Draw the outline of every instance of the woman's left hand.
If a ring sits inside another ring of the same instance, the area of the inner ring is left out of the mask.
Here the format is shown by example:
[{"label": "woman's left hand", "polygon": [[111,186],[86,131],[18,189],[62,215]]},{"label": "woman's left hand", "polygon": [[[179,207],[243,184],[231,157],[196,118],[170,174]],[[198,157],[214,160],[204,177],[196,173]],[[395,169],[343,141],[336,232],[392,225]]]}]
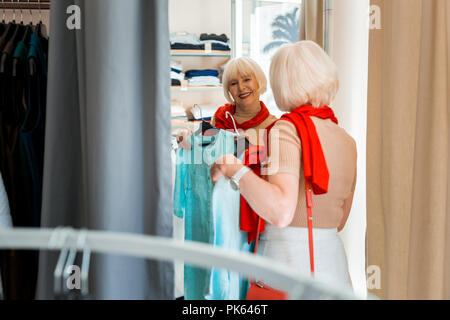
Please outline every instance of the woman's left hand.
[{"label": "woman's left hand", "polygon": [[225,155],[216,160],[216,162],[211,165],[210,171],[211,179],[214,184],[224,176],[229,179],[237,173],[243,166],[242,162],[233,155]]}]

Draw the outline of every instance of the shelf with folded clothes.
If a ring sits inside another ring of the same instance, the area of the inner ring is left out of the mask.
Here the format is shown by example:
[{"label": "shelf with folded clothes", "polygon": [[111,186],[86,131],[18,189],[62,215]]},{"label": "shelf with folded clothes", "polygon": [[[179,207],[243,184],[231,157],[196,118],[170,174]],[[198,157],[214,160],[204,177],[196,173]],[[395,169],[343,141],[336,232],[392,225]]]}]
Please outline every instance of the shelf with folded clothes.
[{"label": "shelf with folded clothes", "polygon": [[184,87],[180,86],[171,86],[171,90],[173,91],[182,92],[188,92],[211,91],[222,91],[224,87],[220,86],[188,86]]},{"label": "shelf with folded clothes", "polygon": [[215,91],[222,90],[222,86],[219,77],[219,70],[209,69],[197,70],[193,69],[182,72],[180,68],[172,64],[171,75],[171,81],[172,89],[178,91]]},{"label": "shelf with folded clothes", "polygon": [[178,50],[211,51],[219,51],[230,52],[231,48],[228,37],[224,34],[220,35],[202,33],[199,38],[196,34],[185,32],[170,33],[170,42],[171,50]]}]

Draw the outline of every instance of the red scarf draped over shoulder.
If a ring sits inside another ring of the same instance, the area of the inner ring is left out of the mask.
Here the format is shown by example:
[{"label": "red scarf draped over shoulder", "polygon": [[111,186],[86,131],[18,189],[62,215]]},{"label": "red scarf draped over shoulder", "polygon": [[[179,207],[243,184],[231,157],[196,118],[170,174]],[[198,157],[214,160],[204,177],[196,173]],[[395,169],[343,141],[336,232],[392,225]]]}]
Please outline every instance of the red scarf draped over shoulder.
[{"label": "red scarf draped over shoulder", "polygon": [[[225,130],[230,129],[234,129],[233,121],[231,117],[227,118],[226,114],[227,110],[233,117],[236,111],[236,106],[233,104],[226,104],[217,110],[214,116],[215,124],[215,128]],[[236,123],[237,129],[241,129],[245,131],[251,128],[255,127],[259,125],[267,119],[270,115],[269,110],[262,101],[260,101],[261,109],[259,113],[255,117],[245,122],[240,124]]]},{"label": "red scarf draped over shoulder", "polygon": [[[323,119],[330,119],[338,125],[338,121],[334,114],[333,110],[327,106],[316,108],[309,105],[305,105],[295,109],[290,113],[283,115],[280,120],[285,120],[291,122],[295,127],[300,138],[302,147],[302,160],[305,180],[311,183],[314,194],[323,194],[328,192],[329,172],[318,135],[314,124],[310,117],[313,116]],[[248,231],[248,243],[255,241],[259,217],[248,204],[245,199],[241,198],[241,215],[240,222],[242,231]],[[244,165],[248,166],[259,176],[261,176],[260,164],[266,160],[266,148],[259,146],[248,148],[244,158]],[[265,228],[264,220],[261,220],[260,232],[263,232]],[[267,127],[267,135],[276,123],[276,122]]]},{"label": "red scarf draped over shoulder", "polygon": [[[240,230],[246,232],[247,232],[248,242],[249,244],[256,239],[259,216],[251,207],[241,194],[240,207]],[[243,164],[251,169],[258,177],[262,177],[261,166],[266,160],[267,154],[265,146],[255,146],[251,145],[246,152],[243,160]],[[265,224],[263,219],[261,219],[260,232],[265,232]]]},{"label": "red scarf draped over shoulder", "polygon": [[307,181],[311,183],[314,194],[323,194],[328,192],[329,172],[320,141],[314,124],[310,117],[312,116],[324,119],[331,119],[334,123],[338,124],[338,121],[334,114],[333,110],[327,106],[316,108],[310,105],[305,105],[294,109],[291,113],[283,115],[280,120],[286,120],[292,123],[296,128],[301,141],[302,149],[302,158],[305,181]]}]

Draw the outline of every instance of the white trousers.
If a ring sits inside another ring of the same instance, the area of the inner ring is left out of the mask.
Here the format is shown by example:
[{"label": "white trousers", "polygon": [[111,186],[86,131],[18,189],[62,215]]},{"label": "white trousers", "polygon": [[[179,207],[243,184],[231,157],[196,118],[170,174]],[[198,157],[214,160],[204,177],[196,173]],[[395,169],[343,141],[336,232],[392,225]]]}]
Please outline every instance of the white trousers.
[{"label": "white trousers", "polygon": [[[258,255],[262,255],[267,258],[284,263],[298,271],[300,275],[311,277],[308,235],[308,228],[289,227],[282,229],[270,225],[266,225],[266,230],[261,235],[258,250]],[[341,240],[337,233],[337,229],[323,229],[313,228],[314,264],[315,270],[314,279],[319,279],[327,283],[331,283],[335,286],[348,288],[352,286],[348,271],[348,265],[345,250]],[[266,284],[276,288],[276,285],[267,282]]]}]

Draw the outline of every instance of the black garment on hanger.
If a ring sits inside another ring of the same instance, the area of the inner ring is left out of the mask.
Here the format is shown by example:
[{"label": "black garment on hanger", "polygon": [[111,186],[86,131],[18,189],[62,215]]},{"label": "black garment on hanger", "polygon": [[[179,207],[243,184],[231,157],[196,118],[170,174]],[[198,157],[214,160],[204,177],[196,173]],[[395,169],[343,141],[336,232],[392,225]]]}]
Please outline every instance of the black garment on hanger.
[{"label": "black garment on hanger", "polygon": [[[11,215],[14,227],[29,227],[32,211],[31,176],[28,168],[24,146],[21,140],[19,131],[21,124],[20,119],[14,116],[15,102],[24,97],[14,97],[12,73],[12,60],[8,54],[8,59],[4,60],[4,67],[3,72],[0,72],[0,99],[1,103],[0,118],[0,169],[2,173],[4,184],[8,197]],[[7,265],[2,277],[4,284],[4,291],[5,299],[20,300],[30,300],[34,298],[35,288],[32,284],[37,273],[34,272],[35,254],[33,251],[22,251],[10,250],[3,253],[5,262]],[[14,48],[13,49],[8,41],[7,53],[12,52]]]},{"label": "black garment on hanger", "polygon": [[225,34],[217,35],[213,33],[212,34],[202,33],[200,36],[200,40],[204,41],[209,40],[214,40],[223,42],[227,43],[229,39],[228,38]]},{"label": "black garment on hanger", "polygon": [[12,36],[14,32],[16,25],[15,23],[10,22],[8,24],[0,37],[0,52],[3,52],[3,50],[5,46],[8,41]]},{"label": "black garment on hanger", "polygon": [[3,49],[0,60],[0,73],[1,73],[5,72],[6,65],[10,63],[9,59],[11,59],[17,44],[21,38],[25,29],[25,27],[21,24],[17,24],[15,27],[14,32],[11,37],[6,44]]}]

